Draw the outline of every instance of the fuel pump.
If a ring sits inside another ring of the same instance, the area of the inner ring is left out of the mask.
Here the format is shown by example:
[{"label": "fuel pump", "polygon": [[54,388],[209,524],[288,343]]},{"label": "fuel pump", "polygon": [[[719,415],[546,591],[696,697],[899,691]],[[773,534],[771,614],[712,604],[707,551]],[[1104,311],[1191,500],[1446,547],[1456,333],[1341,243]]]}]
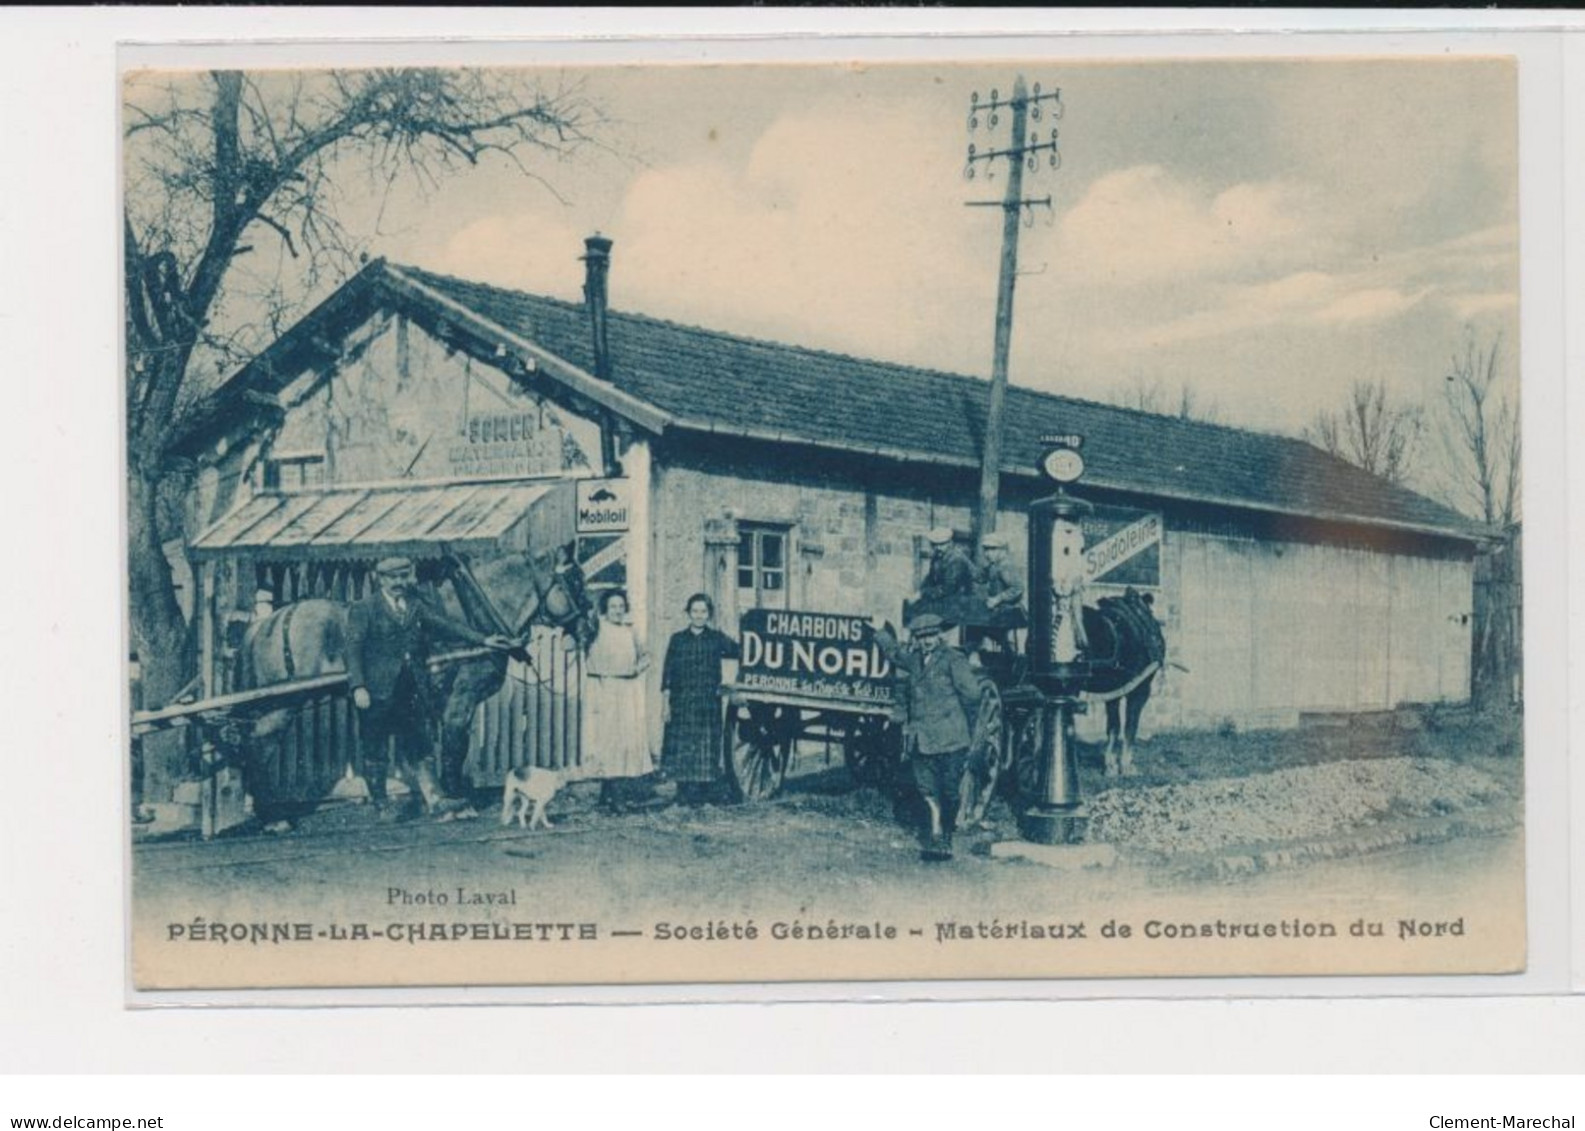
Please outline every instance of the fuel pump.
[{"label": "fuel pump", "polygon": [[1025,840],[1045,844],[1070,844],[1082,839],[1085,821],[1082,816],[1074,719],[1086,709],[1080,695],[1092,671],[1083,627],[1082,600],[1086,569],[1082,519],[1093,512],[1093,505],[1066,490],[1084,474],[1080,435],[1042,437],[1047,449],[1040,463],[1043,474],[1057,486],[1054,494],[1035,501],[1029,508],[1029,579],[1030,625],[1026,646],[1030,680],[1041,694],[1038,759],[1041,768],[1039,789],[1033,804],[1020,816],[1020,831]]}]

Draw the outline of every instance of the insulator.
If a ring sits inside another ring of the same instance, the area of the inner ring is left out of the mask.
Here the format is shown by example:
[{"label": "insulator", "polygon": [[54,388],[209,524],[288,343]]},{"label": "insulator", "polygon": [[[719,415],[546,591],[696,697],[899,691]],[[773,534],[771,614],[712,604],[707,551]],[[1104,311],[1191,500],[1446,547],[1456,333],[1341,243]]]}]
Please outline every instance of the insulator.
[{"label": "insulator", "polygon": [[964,171],[965,179],[972,180],[976,178],[976,171],[974,166],[971,164],[966,166]]},{"label": "insulator", "polygon": [[1060,152],[1054,150],[1050,159],[1050,167],[1053,169],[1059,169],[1061,166],[1061,159]]},{"label": "insulator", "polygon": [[993,129],[997,126],[999,122],[998,114],[992,113],[989,118],[989,126]]},{"label": "insulator", "polygon": [[1036,171],[1036,158],[1031,154],[1027,159],[1027,170],[1032,173]]},{"label": "insulator", "polygon": [[968,146],[968,159],[972,162],[977,152],[977,148],[972,142]]},{"label": "insulator", "polygon": [[969,129],[972,131],[977,130],[979,122],[978,117],[972,114],[969,119]]},{"label": "insulator", "polygon": [[997,103],[999,96],[997,88],[992,88],[990,92],[990,98],[992,103]]},{"label": "insulator", "polygon": [[1033,93],[1036,98],[1039,98],[1041,91],[1041,84],[1037,81],[1033,86]]},{"label": "insulator", "polygon": [[1041,119],[1041,110],[1039,105],[1034,105],[1030,112],[1033,119],[1037,121]]},{"label": "insulator", "polygon": [[979,96],[977,91],[971,92],[971,107],[977,107],[979,100]]}]

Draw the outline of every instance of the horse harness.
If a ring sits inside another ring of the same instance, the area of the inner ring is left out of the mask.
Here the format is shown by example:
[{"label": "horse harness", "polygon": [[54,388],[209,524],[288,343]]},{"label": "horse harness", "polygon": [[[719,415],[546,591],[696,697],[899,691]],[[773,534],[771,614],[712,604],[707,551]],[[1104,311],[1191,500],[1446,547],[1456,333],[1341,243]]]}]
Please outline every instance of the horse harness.
[{"label": "horse harness", "polygon": [[299,604],[295,602],[288,605],[285,609],[280,628],[282,642],[283,660],[285,675],[285,679],[289,681],[294,679],[296,674],[295,660],[291,644],[291,623]]}]

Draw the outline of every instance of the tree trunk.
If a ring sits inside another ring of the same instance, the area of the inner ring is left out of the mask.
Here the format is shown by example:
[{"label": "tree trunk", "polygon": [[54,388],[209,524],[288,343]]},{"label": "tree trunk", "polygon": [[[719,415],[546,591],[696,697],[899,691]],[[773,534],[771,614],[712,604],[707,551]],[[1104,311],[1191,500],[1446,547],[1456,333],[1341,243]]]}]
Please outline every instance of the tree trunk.
[{"label": "tree trunk", "polygon": [[194,675],[195,656],[191,637],[176,597],[173,574],[164,553],[157,516],[158,490],[149,473],[132,467],[128,479],[128,561],[132,641],[140,659],[143,699],[146,709],[164,706]]},{"label": "tree trunk", "polygon": [[[128,570],[130,589],[131,643],[139,658],[141,707],[148,709],[166,705],[192,678],[195,665],[193,642],[176,597],[173,574],[163,551],[159,525],[157,481],[135,466],[128,474]],[[184,775],[186,751],[180,730],[145,737],[140,758],[133,758],[132,772],[141,780],[132,781],[131,794],[134,801],[164,802],[170,800],[175,785]]]}]

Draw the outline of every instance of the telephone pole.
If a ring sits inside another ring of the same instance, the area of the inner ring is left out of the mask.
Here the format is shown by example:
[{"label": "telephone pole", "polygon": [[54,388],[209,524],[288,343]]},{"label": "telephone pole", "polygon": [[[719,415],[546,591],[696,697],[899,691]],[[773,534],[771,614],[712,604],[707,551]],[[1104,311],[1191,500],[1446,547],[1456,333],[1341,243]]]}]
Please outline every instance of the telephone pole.
[{"label": "telephone pole", "polygon": [[1058,130],[1053,126],[1048,140],[1040,141],[1036,133],[1027,132],[1031,120],[1038,121],[1047,113],[1053,120],[1062,118],[1061,89],[1043,93],[1037,82],[1031,95],[1021,75],[1016,78],[1011,98],[1002,99],[994,88],[983,105],[977,92],[972,93],[969,124],[971,134],[978,130],[982,114],[990,131],[997,129],[1002,112],[1010,109],[1012,121],[1008,147],[980,152],[971,141],[968,147],[965,177],[974,179],[982,162],[992,179],[997,160],[1007,159],[1010,172],[1002,201],[967,201],[969,207],[1000,207],[1003,211],[1002,245],[995,326],[993,363],[982,450],[981,478],[976,523],[976,542],[996,529],[999,500],[999,480],[1020,224],[1025,210],[1041,206],[1051,209],[1051,197],[1031,198],[1023,197],[1023,174],[1038,169],[1038,154],[1048,151],[1050,168],[1059,168]]}]

